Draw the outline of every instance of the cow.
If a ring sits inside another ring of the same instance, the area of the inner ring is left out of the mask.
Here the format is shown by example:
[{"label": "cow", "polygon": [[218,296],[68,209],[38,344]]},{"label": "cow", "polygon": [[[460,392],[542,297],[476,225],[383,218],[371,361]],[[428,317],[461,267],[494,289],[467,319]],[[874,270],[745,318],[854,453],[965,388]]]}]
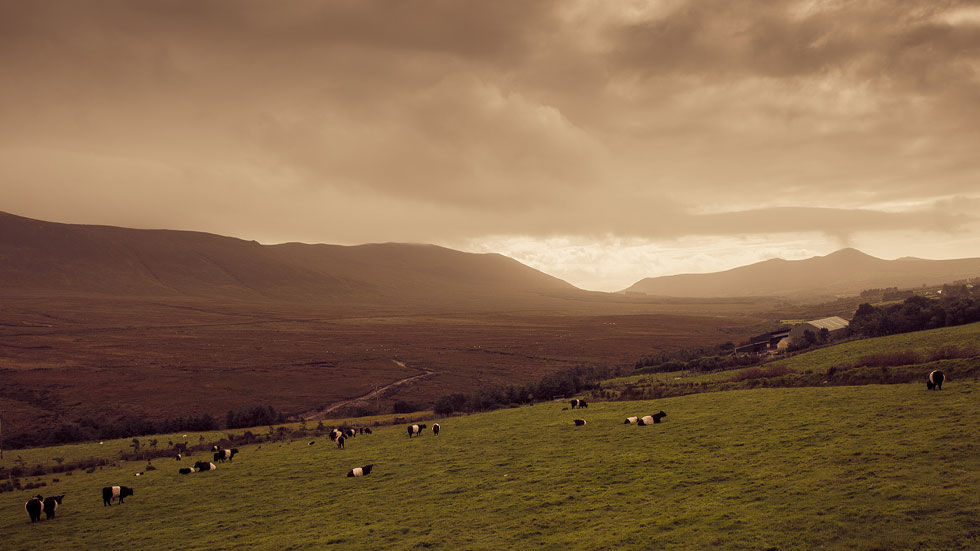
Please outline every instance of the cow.
[{"label": "cow", "polygon": [[661,409],[661,411],[652,415],[653,421],[655,423],[660,423],[662,418],[666,417],[668,415],[663,411]]},{"label": "cow", "polygon": [[336,439],[338,449],[344,449],[345,447],[345,443],[346,439],[347,438],[342,435]]},{"label": "cow", "polygon": [[348,428],[343,431],[344,432],[344,436],[349,439],[355,437],[357,433],[358,432],[354,429],[352,428]]},{"label": "cow", "polygon": [[433,433],[434,435],[438,435],[440,431],[440,425],[437,423],[435,423],[432,428]]},{"label": "cow", "polygon": [[335,428],[336,429],[332,429],[328,435],[331,440],[336,441],[339,437],[343,435],[343,433],[339,430]]},{"label": "cow", "polygon": [[362,467],[352,469],[347,473],[346,477],[356,477],[365,476],[371,473],[373,468],[373,464],[369,464]]},{"label": "cow", "polygon": [[102,491],[104,506],[111,506],[111,501],[114,499],[118,499],[120,504],[124,503],[124,498],[130,496],[134,495],[134,489],[123,486],[112,486],[110,487],[104,487]]},{"label": "cow", "polygon": [[627,417],[624,422],[624,424],[635,424],[637,423],[639,418],[636,416],[630,416],[632,417]]},{"label": "cow", "polygon": [[142,471],[135,473],[135,477],[139,477],[145,474],[143,471]]},{"label": "cow", "polygon": [[197,461],[194,466],[195,470],[200,471],[211,471],[216,469],[216,466],[211,462],[201,461]]},{"label": "cow", "polygon": [[583,419],[576,419],[572,422],[574,422],[575,426],[583,426],[587,424],[587,421]]},{"label": "cow", "polygon": [[43,499],[43,510],[48,520],[55,518],[55,513],[59,505],[63,502],[64,494],[57,496],[50,496]]},{"label": "cow", "polygon": [[311,446],[315,444],[315,439],[314,441],[310,441],[308,442],[308,446]]},{"label": "cow", "polygon": [[935,370],[930,372],[927,383],[927,388],[930,390],[941,390],[942,385],[945,379],[945,377],[942,371]]},{"label": "cow", "polygon": [[182,459],[182,455],[181,453],[177,453],[175,459],[177,461],[181,461]]},{"label": "cow", "polygon": [[221,448],[220,446],[215,444],[216,445],[212,445],[211,451],[213,452],[217,452],[221,450]]},{"label": "cow", "polygon": [[214,453],[213,459],[216,461],[224,462],[225,460],[232,461],[235,454],[239,453],[238,452],[237,448],[230,449],[219,449]]},{"label": "cow", "polygon": [[574,399],[570,401],[571,408],[574,409],[577,407],[582,408],[587,408],[588,406],[587,402],[584,400],[578,399]]},{"label": "cow", "polygon": [[639,419],[637,424],[640,426],[644,426],[653,424],[655,422],[654,421],[653,417],[648,415],[643,417]]},{"label": "cow", "polygon": [[425,424],[414,424],[416,425],[411,425],[407,427],[407,431],[410,438],[413,436],[421,436],[422,432],[428,426]]},{"label": "cow", "polygon": [[40,520],[41,514],[43,507],[43,503],[44,497],[38,494],[27,501],[24,507],[30,518],[32,523],[39,522]]},{"label": "cow", "polygon": [[180,468],[178,472],[183,475],[190,474],[194,473],[196,471],[192,468]]}]

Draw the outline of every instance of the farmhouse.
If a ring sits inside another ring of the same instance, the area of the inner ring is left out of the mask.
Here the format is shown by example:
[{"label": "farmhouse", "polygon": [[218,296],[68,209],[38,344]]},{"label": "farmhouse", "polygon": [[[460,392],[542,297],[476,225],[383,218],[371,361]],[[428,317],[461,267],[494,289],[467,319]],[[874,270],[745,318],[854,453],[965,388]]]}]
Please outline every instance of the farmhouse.
[{"label": "farmhouse", "polygon": [[825,328],[828,332],[830,338],[838,337],[845,333],[849,325],[849,320],[836,316],[816,320],[804,322],[793,327],[789,333],[786,345],[795,342],[802,342],[806,340],[806,333],[810,332],[815,336],[819,336]]},{"label": "farmhouse", "polygon": [[785,346],[779,346],[789,335],[789,330],[770,332],[752,338],[749,343],[735,348],[735,355],[756,354],[772,354],[785,349]]}]

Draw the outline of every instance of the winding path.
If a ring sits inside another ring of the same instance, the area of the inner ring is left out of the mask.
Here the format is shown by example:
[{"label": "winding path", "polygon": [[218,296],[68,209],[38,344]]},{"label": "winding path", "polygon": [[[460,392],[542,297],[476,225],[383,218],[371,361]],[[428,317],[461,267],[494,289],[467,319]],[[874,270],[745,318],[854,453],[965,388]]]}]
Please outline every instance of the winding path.
[{"label": "winding path", "polygon": [[313,410],[302,413],[298,417],[307,421],[312,420],[326,419],[329,414],[345,406],[351,406],[361,402],[367,402],[385,395],[388,392],[398,387],[428,377],[437,372],[424,368],[410,368],[400,361],[394,359],[391,361],[402,368],[411,369],[421,369],[423,373],[397,380],[357,397],[337,402],[321,409]]}]

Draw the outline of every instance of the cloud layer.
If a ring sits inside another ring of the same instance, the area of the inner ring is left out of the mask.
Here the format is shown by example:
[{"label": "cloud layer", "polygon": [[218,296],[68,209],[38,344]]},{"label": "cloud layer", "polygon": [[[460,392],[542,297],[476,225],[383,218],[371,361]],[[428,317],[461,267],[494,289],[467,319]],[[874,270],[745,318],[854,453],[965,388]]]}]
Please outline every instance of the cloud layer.
[{"label": "cloud layer", "polygon": [[644,240],[649,243],[705,236],[733,238],[775,235],[785,243],[804,233],[836,244],[903,231],[951,241],[969,234],[962,256],[977,243],[976,203],[980,197],[980,4],[975,2],[697,1],[604,2],[296,1],[286,3],[183,1],[0,2],[0,187],[5,211],[55,220],[204,230],[267,241],[478,243],[489,236],[517,236],[544,244],[548,238]]}]

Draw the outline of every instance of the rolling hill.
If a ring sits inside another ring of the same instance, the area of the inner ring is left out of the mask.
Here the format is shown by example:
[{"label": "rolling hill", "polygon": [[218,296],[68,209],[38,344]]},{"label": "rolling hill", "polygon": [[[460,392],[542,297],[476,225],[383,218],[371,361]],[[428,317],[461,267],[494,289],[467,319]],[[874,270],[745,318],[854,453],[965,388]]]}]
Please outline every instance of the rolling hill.
[{"label": "rolling hill", "polygon": [[905,288],[941,284],[980,276],[980,258],[945,260],[929,260],[906,257],[894,260],[883,260],[851,248],[846,248],[827,255],[800,260],[773,259],[716,273],[676,275],[642,279],[624,291],[659,296],[703,298],[745,296],[777,296],[800,298],[834,295],[855,295],[868,288],[894,287]]},{"label": "rolling hill", "polygon": [[54,223],[30,219],[0,212],[0,292],[21,291],[59,292],[121,296],[172,298],[201,297],[226,300],[300,302],[310,304],[371,304],[397,308],[436,303],[471,304],[497,304],[552,294],[587,294],[569,284],[499,254],[471,254],[432,245],[387,243],[352,246],[291,243],[271,245],[199,232],[164,230],[141,230],[116,227]]}]

